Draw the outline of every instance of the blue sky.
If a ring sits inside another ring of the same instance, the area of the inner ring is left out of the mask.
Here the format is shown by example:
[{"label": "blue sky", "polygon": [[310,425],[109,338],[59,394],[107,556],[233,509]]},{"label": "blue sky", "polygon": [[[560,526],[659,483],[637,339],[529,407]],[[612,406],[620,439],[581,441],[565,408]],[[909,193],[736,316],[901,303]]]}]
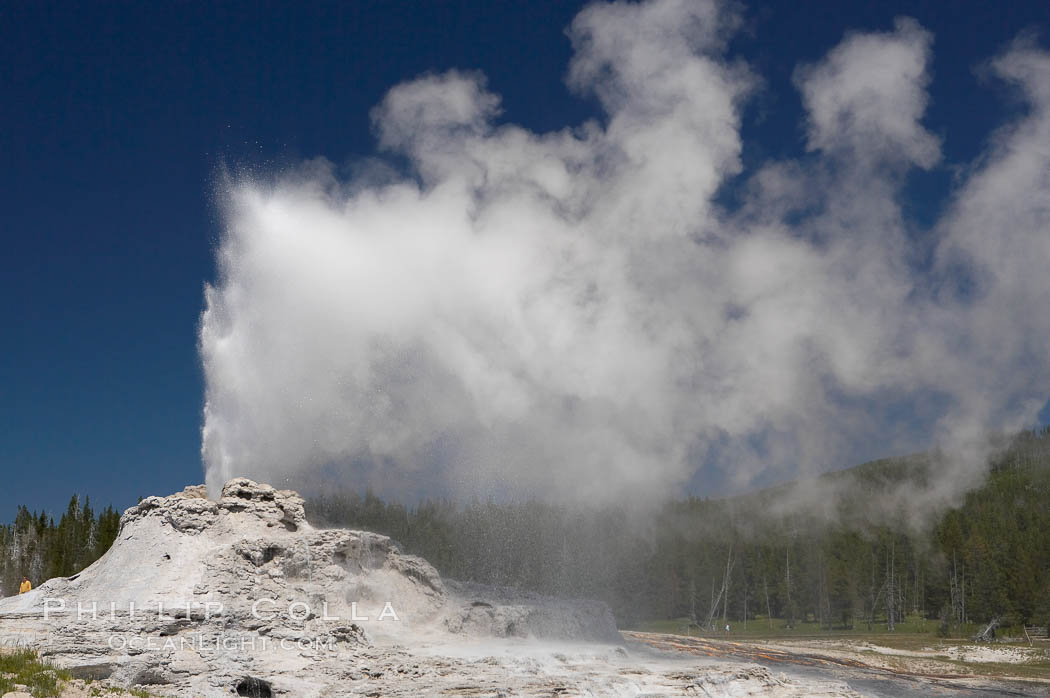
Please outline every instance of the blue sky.
[{"label": "blue sky", "polygon": [[[140,495],[163,494],[202,480],[200,434],[203,383],[195,344],[204,283],[214,277],[213,255],[222,223],[212,196],[217,175],[223,166],[266,172],[319,155],[344,165],[375,150],[369,113],[391,86],[424,73],[457,68],[484,71],[491,90],[503,96],[503,118],[541,132],[580,122],[599,113],[593,101],[572,96],[562,82],[572,50],[563,31],[582,4],[491,2],[395,3],[53,3],[8,2],[0,5],[0,178],[4,271],[0,281],[4,329],[0,336],[0,460],[7,485],[0,492],[0,518],[12,518],[16,504],[61,511],[73,491],[124,508]],[[970,162],[1016,103],[1004,98],[1004,88],[981,78],[979,67],[1022,31],[1050,32],[1050,8],[1045,2],[875,3],[832,2],[782,3],[750,3],[731,52],[751,63],[767,82],[744,113],[744,164],[803,152],[800,99],[790,80],[796,64],[818,60],[850,30],[890,30],[896,15],[911,16],[934,35],[930,108],[923,123],[943,140],[944,161],[931,171],[912,176],[906,204],[920,220],[933,220],[960,167]]]}]

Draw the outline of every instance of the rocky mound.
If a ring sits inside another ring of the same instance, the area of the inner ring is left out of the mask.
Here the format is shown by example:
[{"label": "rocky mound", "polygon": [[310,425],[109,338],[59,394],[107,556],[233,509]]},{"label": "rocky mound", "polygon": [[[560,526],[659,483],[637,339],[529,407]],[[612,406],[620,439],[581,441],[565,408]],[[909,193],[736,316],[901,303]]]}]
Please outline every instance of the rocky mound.
[{"label": "rocky mound", "polygon": [[426,560],[404,554],[392,539],[365,531],[314,529],[305,519],[301,497],[241,478],[227,482],[218,501],[208,500],[201,486],[167,497],[149,497],[124,513],[116,542],[100,560],[74,577],[50,580],[28,594],[0,600],[0,648],[28,644],[81,680],[107,679],[103,686],[79,684],[70,695],[98,695],[115,687],[142,687],[151,695],[288,697],[462,695],[488,696],[627,695],[855,696],[843,683],[786,679],[755,665],[700,665],[695,657],[655,656],[649,648],[625,648],[607,607],[601,603],[558,599],[443,579]]},{"label": "rocky mound", "polygon": [[614,642],[620,639],[608,609],[601,603],[563,601],[496,588],[445,582],[426,560],[404,554],[390,538],[365,531],[313,528],[305,519],[302,500],[297,494],[241,478],[227,482],[218,501],[209,500],[202,485],[168,497],[150,497],[124,512],[118,538],[108,553],[76,576],[47,581],[29,594],[0,600],[0,642],[32,644],[83,678],[107,678],[183,695],[275,694],[308,695],[339,680],[339,674],[316,670],[330,661],[346,670],[339,655],[355,655],[371,646],[445,638],[525,637]]}]

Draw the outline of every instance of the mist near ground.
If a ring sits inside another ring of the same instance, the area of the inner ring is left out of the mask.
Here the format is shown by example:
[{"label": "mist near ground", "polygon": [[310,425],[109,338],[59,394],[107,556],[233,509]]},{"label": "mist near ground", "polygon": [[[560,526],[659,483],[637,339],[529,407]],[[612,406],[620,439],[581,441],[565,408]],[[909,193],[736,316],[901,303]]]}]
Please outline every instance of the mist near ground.
[{"label": "mist near ground", "polygon": [[939,166],[941,141],[924,123],[934,37],[906,17],[890,31],[849,33],[818,62],[797,66],[793,78],[805,108],[805,157],[742,168],[741,113],[762,89],[762,77],[727,48],[742,19],[733,3],[660,0],[639,4],[594,4],[581,12],[567,31],[575,52],[566,77],[568,88],[601,104],[603,118],[550,133],[534,133],[503,118],[498,97],[474,71],[425,75],[392,87],[372,113],[378,153],[347,172],[320,158],[272,175],[230,174],[219,187],[223,232],[216,252],[218,277],[207,286],[198,342],[207,385],[201,450],[212,492],[233,475],[310,490],[332,481],[404,494],[445,493],[609,502],[661,496],[681,488],[702,468],[741,490],[753,483],[805,477],[878,451],[888,455],[935,449],[940,455],[924,490],[907,494],[946,503],[979,481],[989,457],[988,434],[1009,433],[1033,423],[1050,393],[1050,276],[1050,55],[1022,38],[983,65],[989,79],[1007,84],[1026,108],[990,137],[983,153],[962,172],[941,217],[928,227],[908,218],[902,205],[910,173]]}]

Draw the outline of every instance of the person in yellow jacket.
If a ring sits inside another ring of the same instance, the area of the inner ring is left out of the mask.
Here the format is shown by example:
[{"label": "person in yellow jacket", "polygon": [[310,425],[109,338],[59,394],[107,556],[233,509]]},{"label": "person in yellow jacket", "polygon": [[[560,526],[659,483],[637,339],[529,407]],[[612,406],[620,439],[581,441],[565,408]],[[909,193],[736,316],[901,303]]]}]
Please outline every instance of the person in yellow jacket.
[{"label": "person in yellow jacket", "polygon": [[27,577],[23,577],[19,590],[19,594],[23,594],[28,592],[33,588]]}]

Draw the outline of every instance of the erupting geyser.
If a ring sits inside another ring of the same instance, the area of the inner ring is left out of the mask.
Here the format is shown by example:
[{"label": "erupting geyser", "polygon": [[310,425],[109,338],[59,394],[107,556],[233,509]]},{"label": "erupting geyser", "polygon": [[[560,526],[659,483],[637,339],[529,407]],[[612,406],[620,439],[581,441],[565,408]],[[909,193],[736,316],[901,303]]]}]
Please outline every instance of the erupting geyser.
[{"label": "erupting geyser", "polygon": [[991,63],[991,72],[1016,87],[1030,109],[996,137],[960,183],[937,223],[926,229],[904,215],[900,200],[909,172],[938,164],[941,141],[923,126],[932,37],[915,22],[903,19],[888,33],[850,34],[823,59],[794,73],[806,112],[807,157],[741,168],[741,112],[760,79],[726,50],[739,20],[734,3],[662,0],[590,6],[573,21],[569,87],[601,102],[604,119],[551,133],[534,133],[500,119],[500,101],[477,73],[432,74],[394,87],[372,113],[381,149],[404,169],[370,163],[348,180],[321,159],[270,179],[233,176],[221,191],[225,228],[199,331],[207,388],[202,448],[211,492],[235,474],[310,487],[319,473],[398,495],[506,492],[595,501],[658,492],[685,483],[701,464],[707,476],[730,487],[800,475],[877,456],[940,446],[952,463],[930,486],[942,496],[965,489],[984,462],[984,434],[1030,424],[1049,394],[1050,294],[1050,209],[1045,181],[1050,159],[1050,57],[1030,45],[1016,43]]}]

